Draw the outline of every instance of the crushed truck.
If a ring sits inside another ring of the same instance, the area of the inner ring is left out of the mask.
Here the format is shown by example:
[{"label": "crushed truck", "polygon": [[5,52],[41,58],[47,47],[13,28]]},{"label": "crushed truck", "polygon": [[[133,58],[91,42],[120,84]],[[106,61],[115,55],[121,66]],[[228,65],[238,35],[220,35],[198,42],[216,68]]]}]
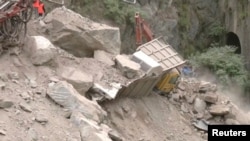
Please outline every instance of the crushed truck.
[{"label": "crushed truck", "polygon": [[[129,83],[115,86],[111,89],[107,89],[99,85],[95,85],[96,89],[100,89],[104,93],[108,99],[114,99],[120,97],[142,97],[151,95],[153,91],[162,94],[167,94],[173,90],[176,86],[181,73],[177,68],[182,65],[186,62],[171,45],[165,42],[162,37],[154,38],[154,34],[151,31],[148,25],[140,16],[137,11],[135,15],[136,31],[136,42],[137,48],[130,59],[131,60],[139,64],[140,64],[140,69],[145,73],[138,78],[131,80]],[[147,42],[143,44],[143,36],[145,36]]]},{"label": "crushed truck", "polygon": [[121,86],[121,88],[117,92],[116,97],[139,97],[148,96],[152,94],[152,90],[162,94],[167,94],[173,90],[177,85],[178,80],[180,76],[180,72],[177,67],[183,65],[186,61],[176,52],[172,46],[168,44],[160,37],[159,37],[138,47],[135,53],[133,54],[131,59],[141,65],[141,69],[145,72],[145,75],[137,79],[132,81],[126,85]]},{"label": "crushed truck", "polygon": [[[136,45],[138,46],[135,53],[133,55],[132,60],[140,64],[142,70],[146,72],[147,77],[134,81],[135,84],[131,85],[131,87],[126,89],[141,89],[140,93],[144,93],[139,95],[148,95],[153,89],[161,93],[168,93],[172,91],[177,85],[178,80],[181,74],[177,67],[182,65],[186,62],[178,53],[173,47],[164,41],[162,37],[154,39],[154,35],[150,28],[148,23],[146,23],[144,19],[140,17],[139,11],[135,13],[136,35]],[[147,42],[143,45],[143,36],[145,37]],[[133,94],[133,92],[129,92],[129,96],[130,95],[136,96],[138,94]],[[137,87],[137,83],[141,83],[141,88]],[[119,95],[127,95],[127,92],[122,92],[125,93]],[[128,91],[134,91],[132,90],[126,90]]]}]

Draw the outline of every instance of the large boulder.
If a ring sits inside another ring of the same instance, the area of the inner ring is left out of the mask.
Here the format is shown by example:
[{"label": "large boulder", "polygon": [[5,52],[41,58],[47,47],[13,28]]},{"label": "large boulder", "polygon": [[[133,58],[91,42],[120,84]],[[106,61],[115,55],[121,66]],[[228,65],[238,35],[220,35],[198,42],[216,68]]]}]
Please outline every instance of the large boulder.
[{"label": "large boulder", "polygon": [[229,107],[225,105],[212,105],[209,109],[209,111],[212,115],[216,116],[220,116],[227,115],[230,111],[230,107]]},{"label": "large boulder", "polygon": [[80,70],[70,67],[67,67],[63,68],[60,74],[61,77],[69,83],[73,85],[74,87],[80,94],[85,95],[85,94],[90,88],[91,87],[93,86],[93,77],[91,75],[84,72]]},{"label": "large boulder", "polygon": [[196,99],[195,97],[194,104],[194,110],[198,113],[204,113],[207,106],[206,102],[203,100],[197,97]]},{"label": "large boulder", "polygon": [[140,68],[141,68],[140,64],[137,63],[129,59],[129,57],[125,55],[117,55],[115,58],[115,60],[117,64],[117,68],[121,71],[124,76],[130,79],[134,78],[139,75]]},{"label": "large boulder", "polygon": [[55,54],[55,49],[56,49],[52,43],[46,38],[42,36],[31,36],[26,39],[26,40],[24,49],[26,53],[30,59],[33,64],[36,65],[42,65],[50,61],[54,58]]},{"label": "large boulder", "polygon": [[74,111],[78,111],[87,118],[99,123],[103,120],[106,115],[106,113],[96,102],[88,100],[88,99],[83,96],[80,95],[73,87],[73,86],[65,81],[61,81],[49,87],[47,91],[47,95],[54,101],[58,104],[62,106],[66,109],[68,109],[71,114]]},{"label": "large boulder", "polygon": [[121,44],[120,35],[120,31],[118,27],[113,27],[103,24],[97,23],[76,13],[71,10],[64,8],[56,8],[47,15],[44,20],[46,27],[45,33],[51,38],[53,43],[58,46],[64,49],[78,57],[88,57],[93,56],[94,50],[103,50],[113,54],[120,54],[120,48]]},{"label": "large boulder", "polygon": [[215,104],[218,100],[218,95],[215,93],[207,93],[209,94],[205,94],[203,98],[204,98],[204,102],[205,100],[208,104],[209,103]]},{"label": "large boulder", "polygon": [[80,132],[81,140],[84,141],[112,141],[109,136],[107,132],[106,132],[94,121],[88,119],[82,115],[77,111],[76,111],[74,112],[73,112],[70,118],[71,122],[77,126],[79,128]]}]

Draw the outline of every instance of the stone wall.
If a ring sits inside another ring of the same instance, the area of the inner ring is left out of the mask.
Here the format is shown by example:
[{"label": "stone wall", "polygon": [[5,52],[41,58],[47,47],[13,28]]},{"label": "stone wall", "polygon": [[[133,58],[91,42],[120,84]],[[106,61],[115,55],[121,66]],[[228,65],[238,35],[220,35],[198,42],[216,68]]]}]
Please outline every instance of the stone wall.
[{"label": "stone wall", "polygon": [[220,0],[219,3],[220,8],[223,19],[224,17],[224,22],[226,27],[226,31],[235,33],[238,37],[240,41],[241,47],[241,53],[244,57],[246,60],[246,65],[248,70],[250,70],[250,56],[249,54],[250,50],[249,46],[250,46],[249,34],[250,30],[250,21],[250,17],[248,16],[248,12],[250,9],[250,1],[248,0],[244,0],[240,1],[236,0]]}]

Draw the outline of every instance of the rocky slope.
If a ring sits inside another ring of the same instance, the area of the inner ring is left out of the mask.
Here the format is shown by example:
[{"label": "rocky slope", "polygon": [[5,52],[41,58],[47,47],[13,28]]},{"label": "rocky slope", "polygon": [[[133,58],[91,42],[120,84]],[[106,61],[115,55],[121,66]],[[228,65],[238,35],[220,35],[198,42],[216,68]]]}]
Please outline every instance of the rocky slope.
[{"label": "rocky slope", "polygon": [[[181,81],[181,85],[171,95],[163,96],[153,92],[151,96],[136,99],[130,98],[122,98],[111,100],[106,99],[104,101],[100,99],[100,92],[96,91],[92,91],[96,83],[97,84],[108,87],[111,83],[121,83],[126,84],[132,80],[128,77],[131,72],[140,71],[132,68],[123,72],[118,64],[128,61],[117,61],[117,53],[111,54],[105,51],[105,47],[101,46],[90,51],[95,55],[88,57],[78,57],[74,56],[74,50],[68,51],[54,40],[60,37],[66,40],[60,40],[67,44],[67,39],[63,38],[80,30],[78,33],[87,34],[89,38],[85,39],[86,42],[96,39],[94,43],[104,41],[109,37],[98,38],[98,31],[80,29],[74,21],[63,25],[63,21],[57,20],[65,17],[54,16],[52,21],[61,27],[61,34],[57,34],[59,36],[50,36],[57,33],[51,27],[51,23],[32,21],[29,24],[29,35],[23,48],[15,47],[4,53],[0,58],[1,67],[0,70],[0,84],[1,89],[0,102],[0,140],[7,141],[100,141],[152,141],[173,140],[180,141],[195,140],[207,140],[206,133],[207,124],[214,124],[218,123],[227,124],[238,124],[249,123],[249,116],[238,108],[231,102],[218,93],[213,84],[201,82],[195,79],[186,78]],[[60,8],[53,11],[62,10],[58,13],[65,12],[70,12],[66,9]],[[69,18],[75,18],[75,13],[68,14]],[[118,42],[116,38],[112,38],[115,44]],[[100,23],[89,22],[95,25]],[[108,29],[114,29],[107,26],[104,26]],[[101,36],[103,29],[100,29]],[[85,43],[83,47],[88,47]],[[82,40],[87,36],[83,36]]]}]

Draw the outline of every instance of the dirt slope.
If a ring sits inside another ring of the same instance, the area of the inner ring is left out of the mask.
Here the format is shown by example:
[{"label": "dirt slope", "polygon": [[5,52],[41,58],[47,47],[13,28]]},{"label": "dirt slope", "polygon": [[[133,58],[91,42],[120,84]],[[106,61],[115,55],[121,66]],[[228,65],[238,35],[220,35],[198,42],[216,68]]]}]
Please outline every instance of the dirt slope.
[{"label": "dirt slope", "polygon": [[110,115],[111,122],[110,125],[114,128],[118,130],[123,136],[127,138],[127,140],[134,141],[168,141],[172,140],[177,141],[190,141],[188,140],[198,141],[207,140],[201,137],[205,135],[200,132],[196,132],[192,126],[191,126],[189,121],[182,116],[180,111],[165,97],[160,96],[156,94],[152,95],[152,96],[139,99],[135,99],[127,98],[120,99],[110,102],[105,103],[104,106],[107,110]]},{"label": "dirt slope", "polygon": [[[58,106],[52,102],[45,96],[46,88],[49,82],[49,78],[54,75],[53,71],[47,67],[35,67],[31,64],[22,52],[18,57],[15,55],[10,56],[8,53],[3,54],[0,58],[1,69],[0,67],[1,80],[5,86],[4,89],[1,89],[0,99],[7,100],[13,102],[12,108],[0,109],[0,130],[4,132],[4,135],[0,134],[0,141],[30,141],[34,140],[45,141],[58,141],[69,140],[73,138],[79,139],[79,134],[74,126],[65,118],[63,109]],[[31,89],[31,85],[27,83],[28,79],[27,77],[34,79],[35,81]],[[44,124],[37,121],[44,121]],[[24,104],[23,108],[20,107]]]}]

